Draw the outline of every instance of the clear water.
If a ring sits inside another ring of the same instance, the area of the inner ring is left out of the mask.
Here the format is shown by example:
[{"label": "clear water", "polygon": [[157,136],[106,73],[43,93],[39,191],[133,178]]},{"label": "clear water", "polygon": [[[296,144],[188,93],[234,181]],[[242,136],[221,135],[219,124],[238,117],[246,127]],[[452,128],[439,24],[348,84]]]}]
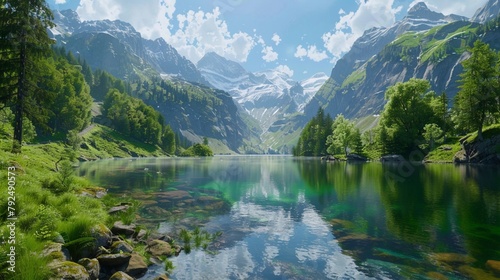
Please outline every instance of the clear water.
[{"label": "clear water", "polygon": [[[125,159],[97,161],[82,164],[78,172],[101,186],[106,186],[113,195],[134,197],[142,202],[139,222],[175,236],[179,229],[199,227],[210,232],[223,231],[222,236],[209,246],[208,250],[196,249],[172,258],[175,268],[170,275],[171,279],[492,279],[498,276],[485,265],[488,260],[500,260],[500,167],[490,166],[423,165],[407,163],[396,165],[376,163],[357,164],[321,162],[317,159],[297,159],[290,157],[245,156],[201,159]],[[156,266],[142,279],[149,279],[164,271],[161,266]]]}]

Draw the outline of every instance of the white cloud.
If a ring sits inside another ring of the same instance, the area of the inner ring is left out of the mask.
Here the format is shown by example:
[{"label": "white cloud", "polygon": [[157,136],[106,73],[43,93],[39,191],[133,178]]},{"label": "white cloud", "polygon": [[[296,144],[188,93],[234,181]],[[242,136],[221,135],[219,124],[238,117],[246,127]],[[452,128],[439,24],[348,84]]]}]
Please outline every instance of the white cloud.
[{"label": "white cloud", "polygon": [[277,60],[278,58],[278,53],[274,51],[272,46],[267,46],[263,48],[262,53],[263,54],[262,59],[267,62],[271,62]]},{"label": "white cloud", "polygon": [[283,73],[287,74],[290,78],[291,77],[294,75],[294,71],[291,69],[286,65],[280,65],[275,68],[275,70],[276,70]]},{"label": "white cloud", "polygon": [[272,37],[272,40],[275,44],[277,46],[280,44],[281,40],[280,36],[278,34],[274,33]]},{"label": "white cloud", "polygon": [[217,7],[211,12],[205,12],[200,10],[196,12],[191,10],[184,14],[177,15],[178,25],[178,29],[167,38],[167,41],[177,49],[179,53],[185,56],[195,63],[201,59],[207,52],[215,52],[228,59],[240,62],[245,62],[250,52],[256,44],[255,39],[247,33],[241,32],[231,34],[228,29],[226,22],[219,18],[220,12]]},{"label": "white cloud", "polygon": [[295,53],[294,56],[298,58],[299,58],[303,59],[302,58],[307,56],[307,50],[301,45],[299,45],[299,47],[298,45]]},{"label": "white cloud", "polygon": [[306,57],[316,62],[319,62],[323,60],[328,59],[328,55],[327,55],[326,51],[319,51],[315,45],[309,46],[308,45],[307,49],[305,48],[301,45],[299,45],[296,50],[294,56],[298,58],[302,59]]},{"label": "white cloud", "polygon": [[[146,38],[154,39],[161,37],[169,37],[169,31],[170,21],[175,11],[175,6],[176,0],[153,0],[131,1],[109,0],[80,0],[80,3],[76,10],[82,20],[100,20],[104,19],[115,20],[119,19],[129,23]],[[58,1],[66,1],[64,0],[55,0]]]},{"label": "white cloud", "polygon": [[438,1],[420,0],[415,0],[408,6],[410,7],[419,2],[425,2],[429,9],[434,11],[438,11],[446,15],[451,14],[456,14],[469,17],[472,17],[476,11],[487,3],[487,0],[464,0],[460,1],[452,0],[442,0]]},{"label": "white cloud", "polygon": [[334,56],[333,61],[338,60],[342,54],[348,51],[357,38],[361,36],[365,30],[374,27],[387,27],[391,25],[395,22],[395,16],[402,8],[401,6],[394,8],[394,0],[372,0],[368,1],[360,1],[358,9],[354,12],[347,13],[342,10],[338,11],[342,18],[336,23],[335,29],[329,32],[325,33],[322,37],[324,43],[324,47]]},{"label": "white cloud", "polygon": [[55,0],[55,4],[65,4],[66,2],[66,0]]}]

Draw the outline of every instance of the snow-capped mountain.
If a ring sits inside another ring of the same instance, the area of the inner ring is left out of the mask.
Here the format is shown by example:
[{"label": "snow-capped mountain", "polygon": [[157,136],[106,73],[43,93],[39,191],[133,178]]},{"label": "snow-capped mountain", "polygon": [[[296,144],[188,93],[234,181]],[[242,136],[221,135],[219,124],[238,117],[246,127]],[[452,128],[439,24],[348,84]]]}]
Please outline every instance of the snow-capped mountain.
[{"label": "snow-capped mountain", "polygon": [[236,62],[228,60],[212,52],[206,54],[196,65],[205,79],[216,88],[226,91],[231,94],[236,101],[252,116],[259,122],[264,133],[276,120],[298,112],[302,112],[307,103],[321,86],[328,78],[324,73],[318,73],[309,79],[302,82],[295,81],[287,74],[281,71],[275,70],[268,70],[255,73],[251,73],[245,70],[241,65]]}]

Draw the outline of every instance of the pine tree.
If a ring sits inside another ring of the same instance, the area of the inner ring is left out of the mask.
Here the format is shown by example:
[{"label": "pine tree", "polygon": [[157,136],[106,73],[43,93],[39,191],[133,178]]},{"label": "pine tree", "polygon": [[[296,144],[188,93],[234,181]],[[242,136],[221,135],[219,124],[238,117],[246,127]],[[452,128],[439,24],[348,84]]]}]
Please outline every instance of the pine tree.
[{"label": "pine tree", "polygon": [[499,74],[496,69],[496,65],[498,56],[486,43],[477,40],[471,50],[471,57],[467,60],[463,62],[464,72],[461,76],[460,84],[460,90],[456,97],[454,107],[459,128],[465,131],[469,131],[473,130],[477,131],[478,139],[482,140],[482,127],[489,114],[494,113],[498,110],[498,80]]},{"label": "pine tree", "polygon": [[37,108],[29,108],[27,100],[33,97],[36,88],[35,77],[38,71],[36,69],[36,60],[50,51],[50,46],[52,42],[47,33],[46,29],[53,26],[52,20],[53,15],[45,1],[41,0],[2,0],[0,3],[0,66],[0,102],[5,104],[11,103],[14,108],[13,112],[15,116],[14,123],[14,139],[12,151],[16,153],[20,153],[23,136],[23,117],[27,114],[33,113]]}]

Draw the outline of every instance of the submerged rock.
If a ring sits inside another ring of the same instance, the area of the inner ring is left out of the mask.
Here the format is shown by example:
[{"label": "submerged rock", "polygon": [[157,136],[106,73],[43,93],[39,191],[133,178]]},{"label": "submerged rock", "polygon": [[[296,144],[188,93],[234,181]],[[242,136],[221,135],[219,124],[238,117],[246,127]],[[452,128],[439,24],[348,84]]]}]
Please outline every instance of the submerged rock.
[{"label": "submerged rock", "polygon": [[430,255],[430,259],[437,262],[446,264],[450,265],[469,264],[475,262],[476,260],[468,255],[455,253],[435,253]]},{"label": "submerged rock", "polygon": [[500,276],[500,261],[492,260],[488,260],[486,263],[486,267],[491,270],[497,275]]}]

